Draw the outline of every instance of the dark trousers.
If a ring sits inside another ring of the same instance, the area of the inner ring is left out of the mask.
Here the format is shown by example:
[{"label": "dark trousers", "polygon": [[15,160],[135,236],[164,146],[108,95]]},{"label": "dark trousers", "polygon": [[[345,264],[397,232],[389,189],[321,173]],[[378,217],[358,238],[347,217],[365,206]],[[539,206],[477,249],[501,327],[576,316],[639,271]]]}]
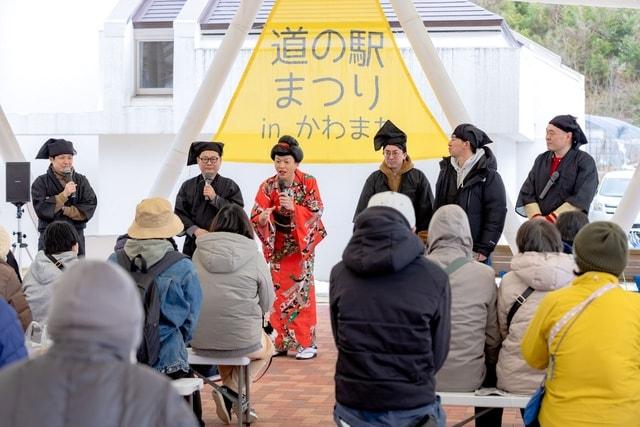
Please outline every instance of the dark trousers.
[{"label": "dark trousers", "polygon": [[[201,427],[206,425],[205,424],[202,418],[202,407],[201,396],[200,391],[196,391],[191,397],[191,401],[194,413]],[[170,378],[174,380],[181,378],[189,378],[194,377],[194,374],[190,372],[185,372],[180,370],[170,374],[165,374]],[[186,395],[185,400],[189,401],[189,397]]]}]

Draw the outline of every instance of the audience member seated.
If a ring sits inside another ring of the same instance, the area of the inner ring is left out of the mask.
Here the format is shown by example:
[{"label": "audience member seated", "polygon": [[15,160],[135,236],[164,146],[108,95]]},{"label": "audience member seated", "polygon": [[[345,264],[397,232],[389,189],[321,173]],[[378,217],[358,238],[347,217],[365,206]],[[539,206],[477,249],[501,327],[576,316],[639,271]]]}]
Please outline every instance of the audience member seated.
[{"label": "audience member seated", "polygon": [[[144,362],[173,379],[188,377],[192,376],[188,361],[186,348],[190,341],[198,320],[202,298],[202,294],[196,269],[190,259],[178,252],[170,239],[183,230],[183,225],[179,217],[173,213],[173,209],[170,202],[163,198],[150,198],[141,201],[136,208],[135,218],[127,233],[130,239],[126,240],[122,254],[125,261],[122,267],[129,271],[137,271],[143,274],[155,274],[154,283],[160,302],[160,318],[158,330],[160,343],[159,352],[153,360]],[[197,391],[193,398],[193,408],[202,425],[201,416],[200,395]],[[168,256],[172,260],[160,271],[153,271],[153,266],[161,262]],[[120,263],[117,251],[109,257],[109,261]]]},{"label": "audience member seated", "polygon": [[[522,340],[521,349],[524,359],[535,369],[547,369],[546,390],[538,417],[541,426],[577,427],[582,426],[637,426],[640,419],[640,364],[638,360],[640,341],[640,297],[638,293],[625,291],[618,284],[618,278],[626,267],[629,252],[626,233],[617,225],[611,222],[599,221],[588,224],[579,231],[574,240],[574,250],[578,276],[566,287],[548,294],[541,302]],[[547,341],[555,326],[566,315],[565,320],[550,344]],[[550,353],[554,355],[553,368],[549,366]],[[581,302],[592,301],[580,308]]]},{"label": "audience member seated", "polygon": [[[203,292],[203,301],[199,321],[191,345],[198,354],[211,357],[235,357],[246,356],[253,360],[249,366],[250,376],[255,380],[262,376],[270,364],[274,346],[262,328],[264,315],[271,309],[274,299],[274,293],[270,270],[256,244],[252,226],[244,210],[239,205],[230,204],[223,207],[214,218],[209,232],[197,238],[193,262],[197,269]],[[236,397],[238,392],[239,367],[220,365],[218,369],[224,386]],[[226,424],[230,424],[232,401],[215,389],[213,395],[219,418]],[[252,409],[250,422],[257,421],[257,416]],[[237,417],[239,412],[234,408]]]},{"label": "audience member seated", "polygon": [[[474,391],[482,386],[495,386],[495,366],[497,362],[500,343],[496,310],[496,294],[495,273],[492,268],[473,259],[473,242],[469,223],[466,213],[460,206],[451,204],[440,207],[434,214],[430,222],[427,243],[427,258],[441,267],[448,273],[451,290],[451,339],[448,356],[443,366],[436,376],[437,391],[466,392]],[[476,419],[476,425],[489,425],[490,413]]]},{"label": "audience member seated", "polygon": [[44,249],[38,252],[25,276],[22,287],[34,320],[40,323],[46,323],[47,317],[55,280],[61,275],[63,270],[77,261],[78,247],[78,236],[74,227],[65,221],[54,221],[48,225],[43,234]]},{"label": "audience member seated", "polygon": [[105,427],[109,426],[136,427],[194,427],[198,424],[183,399],[176,393],[168,380],[147,367],[135,364],[133,356],[141,340],[143,313],[137,289],[130,277],[118,267],[103,262],[82,260],[66,270],[54,283],[48,326],[54,344],[44,355],[22,363],[16,363],[0,371],[0,390],[12,390],[0,399],[0,410],[3,426],[8,427]]},{"label": "audience member seated", "polygon": [[[540,219],[534,219],[523,223],[516,234],[516,242],[519,252],[511,259],[511,270],[502,279],[498,293],[498,317],[501,335],[503,340],[497,367],[498,388],[517,394],[532,394],[543,379],[544,372],[530,367],[523,359],[520,350],[521,340],[542,299],[548,292],[568,285],[574,277],[575,264],[572,256],[562,252],[562,242],[558,230],[550,222]],[[512,312],[510,321],[507,319]]]},{"label": "audience member seated", "polygon": [[354,232],[343,253],[341,261],[333,267],[330,277],[330,311],[332,330],[338,353],[335,377],[335,398],[334,419],[338,427],[388,426],[403,427],[425,425],[442,427],[446,426],[446,417],[436,395],[435,374],[442,366],[448,354],[450,333],[450,289],[447,276],[439,267],[424,257],[424,244],[414,233],[416,223],[414,209],[410,199],[404,193],[382,192],[371,197],[367,208],[355,218]]},{"label": "audience member seated", "polygon": [[572,248],[574,239],[576,235],[582,227],[589,223],[588,216],[583,212],[579,210],[572,210],[561,213],[558,217],[555,225],[560,233],[563,244],[563,252],[567,254],[572,254]]},{"label": "audience member seated", "polygon": [[0,369],[14,362],[18,361],[27,357],[27,351],[25,347],[24,333],[21,327],[15,311],[4,299],[0,297]]},{"label": "audience member seated", "polygon": [[6,261],[5,255],[11,252],[9,249],[11,245],[10,237],[4,228],[0,226],[0,297],[4,298],[15,311],[18,315],[23,331],[27,328],[32,319],[31,311],[23,293],[21,283],[14,270]]}]

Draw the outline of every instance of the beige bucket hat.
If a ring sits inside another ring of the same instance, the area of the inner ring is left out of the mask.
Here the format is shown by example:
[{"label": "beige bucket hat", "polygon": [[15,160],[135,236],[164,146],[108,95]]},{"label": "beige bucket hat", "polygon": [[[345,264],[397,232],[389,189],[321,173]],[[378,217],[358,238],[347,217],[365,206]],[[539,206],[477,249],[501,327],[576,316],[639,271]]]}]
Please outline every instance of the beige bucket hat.
[{"label": "beige bucket hat", "polygon": [[179,217],[174,213],[170,202],[163,198],[149,198],[141,201],[136,207],[136,212],[134,221],[128,230],[128,234],[131,238],[138,239],[142,239],[167,238],[175,236],[183,230],[184,226]]}]

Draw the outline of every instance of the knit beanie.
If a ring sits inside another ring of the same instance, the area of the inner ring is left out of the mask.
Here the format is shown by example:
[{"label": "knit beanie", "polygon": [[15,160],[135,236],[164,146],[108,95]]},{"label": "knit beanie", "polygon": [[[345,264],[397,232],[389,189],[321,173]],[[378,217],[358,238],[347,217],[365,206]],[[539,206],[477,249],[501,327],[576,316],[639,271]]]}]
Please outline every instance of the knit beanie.
[{"label": "knit beanie", "polygon": [[405,218],[411,228],[415,227],[416,220],[414,208],[410,198],[404,194],[390,191],[386,191],[373,195],[370,199],[367,207],[378,206],[384,206],[393,208],[400,212]]},{"label": "knit beanie", "polygon": [[623,230],[615,223],[607,221],[596,221],[585,226],[579,231],[574,240],[574,252],[576,264],[582,273],[590,271],[597,271],[609,273],[617,277],[621,275],[627,265],[628,253],[628,244],[627,237]]}]

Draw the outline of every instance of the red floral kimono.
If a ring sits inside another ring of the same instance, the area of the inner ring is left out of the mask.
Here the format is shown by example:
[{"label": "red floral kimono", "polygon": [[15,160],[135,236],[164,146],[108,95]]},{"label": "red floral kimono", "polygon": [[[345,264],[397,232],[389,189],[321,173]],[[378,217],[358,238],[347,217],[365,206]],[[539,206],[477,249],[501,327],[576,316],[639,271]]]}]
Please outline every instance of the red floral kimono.
[{"label": "red floral kimono", "polygon": [[[270,322],[276,332],[275,346],[278,351],[291,350],[299,351],[307,347],[315,345],[316,303],[313,272],[315,247],[327,234],[321,219],[323,205],[315,178],[297,169],[292,186],[284,190],[293,197],[295,207],[292,214],[280,208],[279,201],[278,175],[271,177],[262,183],[255,198],[255,204],[251,213],[251,221],[262,244],[265,258],[270,264],[276,297]],[[264,226],[258,225],[258,218],[263,209],[276,206],[271,214],[269,222]]]}]

